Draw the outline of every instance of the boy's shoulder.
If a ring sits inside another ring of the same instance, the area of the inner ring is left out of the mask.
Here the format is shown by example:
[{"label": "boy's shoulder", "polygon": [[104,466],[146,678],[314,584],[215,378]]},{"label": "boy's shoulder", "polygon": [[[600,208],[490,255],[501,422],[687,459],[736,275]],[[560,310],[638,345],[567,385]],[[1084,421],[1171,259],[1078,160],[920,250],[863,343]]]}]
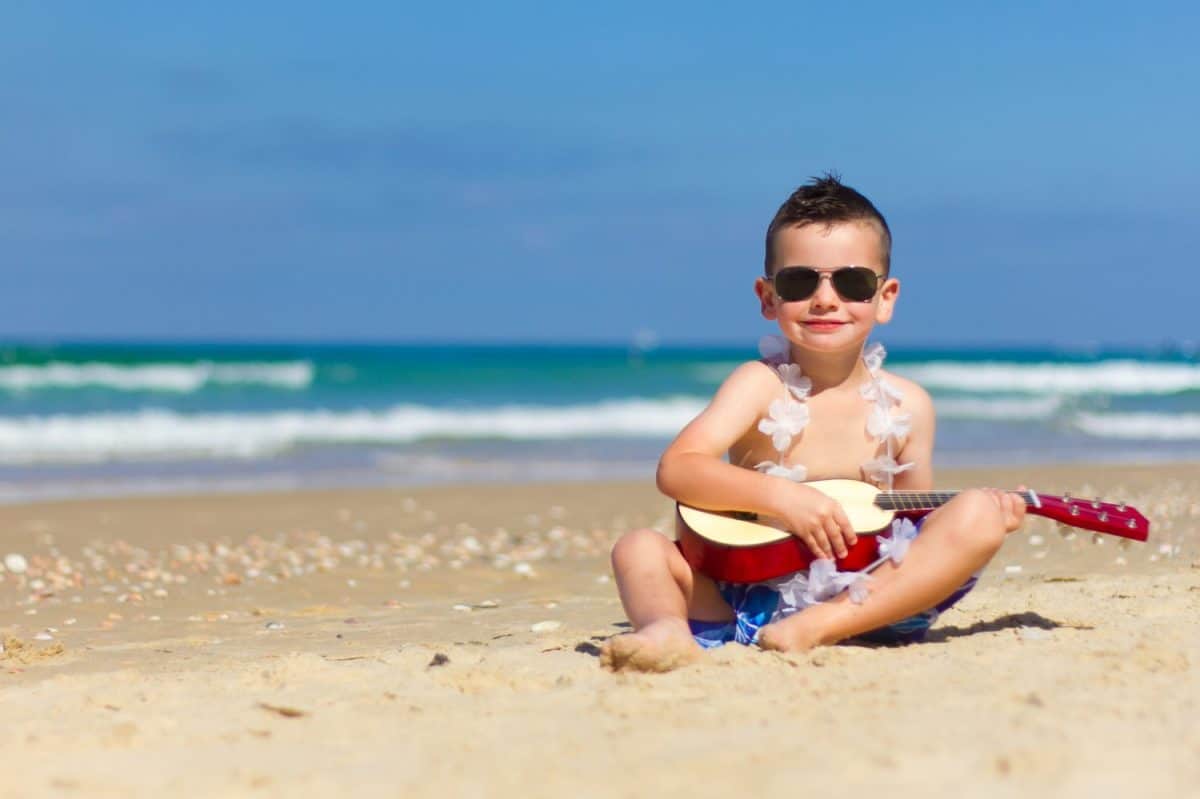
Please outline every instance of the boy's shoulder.
[{"label": "boy's shoulder", "polygon": [[933,402],[929,394],[921,385],[914,381],[897,375],[892,372],[880,369],[879,375],[901,392],[902,396],[899,406],[908,412],[933,414]]},{"label": "boy's shoulder", "polygon": [[781,383],[781,378],[776,366],[770,362],[762,359],[744,361],[734,368],[725,380],[723,386],[735,385],[741,388],[761,387],[759,388],[776,387]]},{"label": "boy's shoulder", "polygon": [[772,364],[762,360],[750,360],[739,364],[725,379],[717,392],[716,398],[736,403],[740,405],[766,406],[777,394],[781,381],[780,374]]}]

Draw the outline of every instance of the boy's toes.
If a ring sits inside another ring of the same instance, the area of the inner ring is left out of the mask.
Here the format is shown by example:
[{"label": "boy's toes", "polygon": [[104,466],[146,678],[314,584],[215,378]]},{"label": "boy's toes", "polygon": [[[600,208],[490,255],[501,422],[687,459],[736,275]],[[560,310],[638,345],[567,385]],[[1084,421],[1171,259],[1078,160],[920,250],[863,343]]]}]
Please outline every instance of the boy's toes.
[{"label": "boy's toes", "polygon": [[676,669],[695,661],[701,654],[701,650],[689,637],[685,640],[673,638],[661,639],[640,632],[616,636],[606,641],[601,650],[600,661],[602,667],[615,672],[626,670],[649,672],[664,672]]},{"label": "boy's toes", "polygon": [[636,656],[638,651],[642,646],[641,642],[634,640],[635,634],[625,634],[611,638],[602,645],[600,656],[600,663],[603,668],[613,671],[621,671]]},{"label": "boy's toes", "polygon": [[794,617],[784,622],[779,622],[768,625],[760,629],[757,639],[758,646],[765,650],[788,652],[803,652],[814,648],[819,645],[819,640],[809,631],[799,624],[799,617]]}]

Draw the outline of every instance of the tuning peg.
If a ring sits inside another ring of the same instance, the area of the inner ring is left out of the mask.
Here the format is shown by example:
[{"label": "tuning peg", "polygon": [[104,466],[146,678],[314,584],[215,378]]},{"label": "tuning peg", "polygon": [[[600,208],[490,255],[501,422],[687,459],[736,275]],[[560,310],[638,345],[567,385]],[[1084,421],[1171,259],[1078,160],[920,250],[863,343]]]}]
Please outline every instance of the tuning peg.
[{"label": "tuning peg", "polygon": [[1064,492],[1062,495],[1062,499],[1063,501],[1068,503],[1071,499],[1071,494],[1068,492]]},{"label": "tuning peg", "polygon": [[1098,546],[1103,546],[1105,542],[1103,536],[1097,533],[1093,533],[1092,539],[1092,543]]},{"label": "tuning peg", "polygon": [[1102,511],[1098,516],[1099,522],[1108,522],[1108,514],[1106,511]]},{"label": "tuning peg", "polygon": [[1125,512],[1127,508],[1127,504],[1123,501],[1119,503],[1117,508],[1119,512]]},{"label": "tuning peg", "polygon": [[1101,502],[1098,498],[1094,498],[1091,503],[1093,509],[1099,509],[1101,506]]},{"label": "tuning peg", "polygon": [[1078,505],[1070,505],[1070,514],[1073,516],[1080,516],[1080,511]]},{"label": "tuning peg", "polygon": [[1135,518],[1131,518],[1126,521],[1126,526],[1131,529],[1136,529],[1137,525]]},{"label": "tuning peg", "polygon": [[1062,523],[1056,523],[1056,528],[1063,540],[1069,541],[1074,539],[1076,534],[1071,527]]},{"label": "tuning peg", "polygon": [[1119,548],[1122,550],[1128,550],[1132,545],[1132,540],[1125,538],[1121,538],[1118,543]]}]

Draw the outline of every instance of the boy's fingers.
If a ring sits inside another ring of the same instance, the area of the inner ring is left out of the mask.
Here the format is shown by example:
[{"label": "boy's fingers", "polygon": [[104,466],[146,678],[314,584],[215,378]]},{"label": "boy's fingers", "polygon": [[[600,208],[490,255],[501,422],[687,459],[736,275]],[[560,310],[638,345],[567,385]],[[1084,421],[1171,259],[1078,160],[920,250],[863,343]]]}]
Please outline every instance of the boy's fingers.
[{"label": "boy's fingers", "polygon": [[827,558],[831,557],[831,552],[830,543],[826,534],[822,528],[818,527],[810,533],[809,538],[806,542],[817,557]]},{"label": "boy's fingers", "polygon": [[848,518],[843,509],[839,507],[836,516],[837,523],[842,531],[844,539],[848,545],[852,546],[857,543],[857,536]]},{"label": "boy's fingers", "polygon": [[1024,502],[1021,497],[1015,494],[1009,494],[1006,512],[1006,525],[1010,531],[1014,530],[1019,527],[1023,519],[1025,508]]},{"label": "boy's fingers", "polygon": [[831,544],[831,550],[838,558],[843,557],[847,554],[846,545],[843,539],[842,529],[836,520],[831,518],[825,521],[825,530]]}]

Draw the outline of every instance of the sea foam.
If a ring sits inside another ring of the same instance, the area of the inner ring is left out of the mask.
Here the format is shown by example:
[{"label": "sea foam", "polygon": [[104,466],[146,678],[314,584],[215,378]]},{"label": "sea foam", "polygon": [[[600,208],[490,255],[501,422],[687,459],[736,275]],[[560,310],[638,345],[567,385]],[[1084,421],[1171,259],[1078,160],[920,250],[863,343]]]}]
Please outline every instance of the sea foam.
[{"label": "sea foam", "polygon": [[959,398],[934,398],[935,410],[939,418],[970,420],[1017,421],[1040,421],[1049,419],[1059,413],[1064,404],[1062,398],[1057,396],[1042,397]]},{"label": "sea foam", "polygon": [[214,413],[188,414],[158,409],[120,413],[0,418],[0,463],[77,462],[193,457],[261,457],[303,445],[358,444],[366,443],[401,444],[430,439],[549,440],[579,438],[670,438],[704,407],[703,400],[679,397],[657,400],[632,399],[561,407],[514,405],[472,409],[449,409],[404,404],[380,411],[283,411],[260,413]]},{"label": "sea foam", "polygon": [[1032,394],[1082,395],[1087,394],[1130,395],[1161,395],[1200,390],[1200,363],[1141,362],[1130,360],[1107,360],[1093,363],[1043,363],[1021,364],[997,362],[932,362],[895,366],[896,372],[915,381],[930,391],[989,392],[1008,392]]},{"label": "sea foam", "polygon": [[282,362],[241,362],[227,363],[200,361],[189,363],[149,363],[129,365],[102,362],[84,363],[50,362],[45,364],[0,366],[0,390],[27,391],[50,389],[104,388],[109,390],[181,393],[193,393],[211,385],[257,385],[294,390],[306,389],[312,382],[314,373],[313,363],[306,361]]},{"label": "sea foam", "polygon": [[1193,441],[1200,440],[1200,414],[1191,413],[1173,414],[1151,413],[1082,413],[1076,414],[1072,426],[1093,437],[1130,440]]}]

